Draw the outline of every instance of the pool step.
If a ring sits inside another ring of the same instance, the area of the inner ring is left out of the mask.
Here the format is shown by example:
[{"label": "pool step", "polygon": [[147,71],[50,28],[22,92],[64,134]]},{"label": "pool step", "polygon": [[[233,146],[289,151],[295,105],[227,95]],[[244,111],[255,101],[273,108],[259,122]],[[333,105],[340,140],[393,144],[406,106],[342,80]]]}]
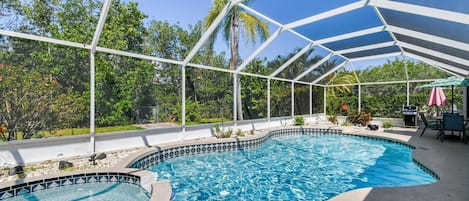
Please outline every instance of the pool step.
[{"label": "pool step", "polygon": [[172,189],[169,180],[164,180],[160,181],[152,183],[151,188],[151,197],[150,201],[170,201],[172,198]]}]

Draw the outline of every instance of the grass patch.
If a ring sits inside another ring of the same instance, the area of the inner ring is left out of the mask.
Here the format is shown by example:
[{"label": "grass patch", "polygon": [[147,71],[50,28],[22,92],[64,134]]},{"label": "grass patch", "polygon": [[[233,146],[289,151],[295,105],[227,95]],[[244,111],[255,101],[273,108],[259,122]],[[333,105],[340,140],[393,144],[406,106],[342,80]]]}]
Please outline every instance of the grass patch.
[{"label": "grass patch", "polygon": [[[198,122],[186,122],[186,125],[195,125],[202,124],[213,123],[228,122],[232,121],[232,119],[222,118],[203,118]],[[177,124],[181,125],[182,124],[181,122],[177,122]]]},{"label": "grass patch", "polygon": [[[89,134],[89,128],[74,128],[72,129],[63,129],[50,132],[43,132],[39,133],[40,138],[41,137],[48,137],[67,136],[78,135]],[[100,133],[115,132],[119,131],[136,130],[143,130],[144,128],[138,126],[130,125],[125,126],[102,127],[99,127],[95,129],[95,133]]]}]

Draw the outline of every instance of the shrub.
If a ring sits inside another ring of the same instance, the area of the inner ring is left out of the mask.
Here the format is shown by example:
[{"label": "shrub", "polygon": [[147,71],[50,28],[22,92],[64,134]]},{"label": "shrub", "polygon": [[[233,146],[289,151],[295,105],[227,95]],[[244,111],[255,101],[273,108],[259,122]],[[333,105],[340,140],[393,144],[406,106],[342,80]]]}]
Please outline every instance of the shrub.
[{"label": "shrub", "polygon": [[239,137],[244,136],[244,134],[241,129],[238,129],[235,134],[237,134],[235,135]]},{"label": "shrub", "polygon": [[330,115],[328,118],[328,120],[334,124],[338,124],[338,122],[337,115]]},{"label": "shrub", "polygon": [[394,124],[392,122],[386,121],[384,122],[383,123],[383,128],[390,128],[394,126]]},{"label": "shrub", "polygon": [[304,117],[302,116],[295,116],[294,120],[294,124],[298,126],[299,125],[304,125]]},{"label": "shrub", "polygon": [[222,138],[227,138],[231,137],[233,133],[233,129],[231,128],[230,128],[225,132],[223,133]]},{"label": "shrub", "polygon": [[353,124],[349,123],[351,122],[345,121],[340,125],[345,126],[350,126]]},{"label": "shrub", "polygon": [[[197,101],[187,100],[186,101],[186,112],[185,110],[186,116],[186,123],[193,122],[199,122],[201,119],[201,114],[199,104]],[[180,103],[177,103],[173,109],[172,112],[176,121],[181,121],[182,108]]]},{"label": "shrub", "polygon": [[359,113],[349,113],[346,120],[352,124],[355,125],[359,124],[363,126],[369,125],[367,124],[372,120],[371,113],[361,112]]}]

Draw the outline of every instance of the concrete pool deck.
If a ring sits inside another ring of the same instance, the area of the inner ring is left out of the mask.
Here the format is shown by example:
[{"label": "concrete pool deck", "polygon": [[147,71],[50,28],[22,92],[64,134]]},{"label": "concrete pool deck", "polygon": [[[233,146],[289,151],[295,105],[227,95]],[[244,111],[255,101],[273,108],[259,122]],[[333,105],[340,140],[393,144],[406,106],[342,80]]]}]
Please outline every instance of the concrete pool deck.
[{"label": "concrete pool deck", "polygon": [[421,201],[469,201],[469,146],[464,144],[459,140],[445,140],[443,143],[435,138],[437,131],[427,130],[424,135],[420,137],[421,129],[402,129],[390,130],[385,132],[365,131],[359,131],[355,129],[345,127],[341,127],[345,133],[361,133],[368,135],[397,139],[403,141],[407,141],[407,143],[416,147],[412,155],[414,159],[420,162],[439,176],[441,178],[435,183],[426,185],[406,187],[365,188],[348,191],[330,199],[332,201]]}]

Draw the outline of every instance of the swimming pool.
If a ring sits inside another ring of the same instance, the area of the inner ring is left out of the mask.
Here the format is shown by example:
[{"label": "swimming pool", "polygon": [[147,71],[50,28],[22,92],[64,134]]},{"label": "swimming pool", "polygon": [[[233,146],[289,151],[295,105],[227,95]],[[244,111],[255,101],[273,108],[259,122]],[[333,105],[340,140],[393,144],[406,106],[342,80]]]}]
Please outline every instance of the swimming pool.
[{"label": "swimming pool", "polygon": [[436,179],[421,169],[411,158],[412,148],[404,145],[383,140],[345,135],[304,135],[300,136],[273,137],[257,149],[243,149],[231,152],[215,153],[208,153],[200,155],[188,155],[168,160],[163,160],[158,165],[150,166],[148,170],[158,172],[158,179],[170,179],[173,190],[176,194],[176,200],[326,200],[345,191],[360,188],[369,187],[407,186],[434,183]]},{"label": "swimming pool", "polygon": [[78,184],[60,187],[19,195],[8,199],[4,199],[4,201],[60,201],[69,200],[82,201],[89,200],[112,201],[122,201],[137,200],[142,201],[150,199],[148,193],[143,189],[137,185],[117,182],[117,183],[106,183],[92,183]]}]

